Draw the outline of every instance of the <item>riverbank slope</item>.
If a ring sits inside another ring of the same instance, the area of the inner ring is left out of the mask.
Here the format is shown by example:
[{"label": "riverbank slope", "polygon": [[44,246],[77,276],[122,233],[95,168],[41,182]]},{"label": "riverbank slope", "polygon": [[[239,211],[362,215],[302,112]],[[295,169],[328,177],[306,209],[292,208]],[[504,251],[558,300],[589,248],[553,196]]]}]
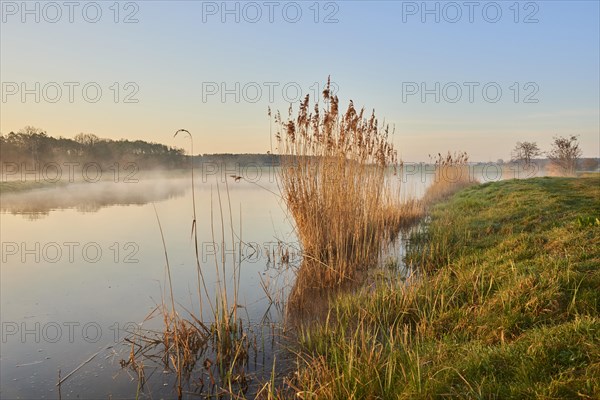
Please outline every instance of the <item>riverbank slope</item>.
[{"label": "riverbank slope", "polygon": [[296,376],[291,384],[302,398],[429,398],[433,397],[478,398],[600,398],[600,182],[600,176],[580,178],[539,178],[494,182],[465,189],[431,209],[431,219],[423,229],[412,236],[407,260],[418,272],[407,282],[383,282],[376,287],[341,296],[334,302],[327,321],[304,329],[300,334]]}]

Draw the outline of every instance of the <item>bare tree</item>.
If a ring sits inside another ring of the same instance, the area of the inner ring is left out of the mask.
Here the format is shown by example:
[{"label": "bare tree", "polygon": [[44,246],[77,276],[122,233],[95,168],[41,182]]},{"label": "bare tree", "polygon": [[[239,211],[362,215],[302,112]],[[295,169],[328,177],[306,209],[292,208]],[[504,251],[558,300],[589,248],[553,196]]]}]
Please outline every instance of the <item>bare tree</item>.
[{"label": "bare tree", "polygon": [[40,135],[44,135],[46,134],[44,130],[33,126],[28,125],[18,131],[19,134],[30,136]]},{"label": "bare tree", "polygon": [[99,137],[94,134],[84,133],[79,133],[73,138],[76,142],[85,146],[92,146],[99,142],[100,141]]},{"label": "bare tree", "polygon": [[531,160],[542,153],[535,142],[518,142],[512,152],[512,156],[511,161],[516,162],[522,162],[527,169],[531,164]]},{"label": "bare tree", "polygon": [[582,153],[579,145],[577,136],[572,135],[567,137],[554,137],[551,150],[547,154],[552,164],[560,168],[565,175],[575,175],[577,160],[581,157]]},{"label": "bare tree", "polygon": [[41,129],[28,125],[18,131],[18,133],[26,137],[28,137],[28,141],[30,145],[31,157],[33,163],[38,163],[40,158],[40,152],[43,152],[43,148],[40,148],[40,138],[46,138],[46,132]]}]

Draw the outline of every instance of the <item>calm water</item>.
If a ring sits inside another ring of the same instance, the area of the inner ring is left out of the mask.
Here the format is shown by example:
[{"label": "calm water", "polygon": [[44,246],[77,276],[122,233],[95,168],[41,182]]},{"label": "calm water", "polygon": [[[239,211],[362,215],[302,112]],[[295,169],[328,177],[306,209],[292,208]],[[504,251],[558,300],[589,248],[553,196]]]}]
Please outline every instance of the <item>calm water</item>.
[{"label": "calm water", "polygon": [[[120,359],[127,358],[128,350],[119,344],[127,334],[123,329],[131,330],[161,301],[165,280],[165,259],[159,228],[152,203],[154,203],[163,228],[172,276],[175,301],[198,314],[197,284],[194,244],[191,238],[192,202],[189,177],[160,180],[142,180],[138,183],[91,183],[3,196],[1,222],[2,250],[1,286],[2,344],[1,364],[2,398],[57,398],[58,370],[64,376],[99,350],[104,349],[95,358],[67,380],[61,387],[62,398],[82,397],[135,396],[136,382],[119,364]],[[239,301],[246,307],[239,313],[252,324],[279,320],[280,316],[274,306],[266,313],[269,303],[260,284],[261,277],[273,292],[284,290],[292,283],[293,270],[280,268],[265,253],[277,248],[278,240],[288,244],[293,257],[296,245],[294,234],[276,195],[268,191],[277,191],[277,185],[268,179],[259,180],[262,188],[250,183],[229,181],[229,202],[224,180],[218,179],[224,217],[226,250],[225,254],[227,282],[231,288],[233,257],[239,260],[239,239],[232,245],[229,211],[230,201],[234,231],[243,240]],[[207,184],[198,179],[196,190],[198,233],[202,265],[210,296],[214,298],[217,279],[214,265],[216,252],[220,262],[222,253],[213,245],[221,246],[221,219],[216,178]],[[159,370],[151,380],[154,393],[172,393],[171,379]],[[161,327],[162,321],[158,318],[145,323],[144,327]],[[215,237],[214,243],[211,231],[211,189]]]},{"label": "calm water", "polygon": [[[128,357],[129,347],[122,344],[129,331],[137,329],[145,318],[161,301],[166,280],[164,252],[153,204],[162,224],[171,269],[175,299],[180,305],[198,314],[197,283],[193,240],[191,236],[192,212],[192,196],[189,177],[176,176],[168,179],[140,179],[139,183],[105,182],[81,184],[2,195],[1,209],[2,265],[0,272],[2,337],[0,362],[1,396],[5,398],[58,398],[57,385],[59,370],[63,378],[93,355],[98,354],[61,385],[61,398],[108,398],[135,397],[138,378],[128,370],[120,368],[119,361]],[[226,245],[225,257],[227,284],[232,287],[233,261],[239,262],[240,236],[243,242],[239,298],[240,314],[257,331],[270,331],[271,324],[281,321],[281,308],[270,306],[261,284],[261,279],[274,297],[283,299],[293,283],[294,269],[300,258],[295,234],[278,195],[279,191],[272,175],[264,172],[259,177],[246,170],[248,181],[235,182],[224,174],[208,177],[201,175],[197,178],[196,197],[199,241],[202,265],[211,298],[215,298],[217,279],[215,271],[215,253],[221,261],[220,245],[223,225]],[[173,396],[173,377],[158,366],[146,374],[148,381],[146,391],[156,398]],[[418,172],[407,177],[405,186],[412,195],[421,196],[432,176]],[[255,362],[254,370],[270,372],[273,349],[263,344],[261,354]],[[272,259],[282,244],[290,253],[291,267],[283,267]],[[143,327],[156,329],[162,326],[161,317],[144,322]],[[214,221],[214,241],[211,226],[211,210]],[[231,224],[237,236],[231,238]],[[202,315],[209,315],[206,303]],[[495,180],[492,174],[483,180]],[[223,209],[222,225],[220,203]]]}]

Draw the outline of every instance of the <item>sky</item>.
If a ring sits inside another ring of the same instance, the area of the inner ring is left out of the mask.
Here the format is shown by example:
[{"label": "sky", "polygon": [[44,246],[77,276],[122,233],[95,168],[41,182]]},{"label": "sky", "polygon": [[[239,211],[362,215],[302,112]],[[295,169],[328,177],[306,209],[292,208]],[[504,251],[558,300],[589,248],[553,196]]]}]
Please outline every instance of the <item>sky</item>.
[{"label": "sky", "polygon": [[394,143],[404,161],[427,161],[430,153],[465,150],[473,161],[508,160],[517,141],[536,141],[542,150],[549,150],[554,136],[578,135],[584,157],[600,157],[600,10],[598,1],[426,1],[250,1],[150,1],[44,2],[1,1],[0,76],[2,82],[0,132],[4,135],[30,124],[54,136],[72,137],[81,132],[114,139],[141,139],[181,147],[188,143],[172,134],[181,127],[193,132],[198,153],[264,153],[270,149],[268,107],[286,114],[291,102],[295,110],[304,94],[320,101],[325,81],[330,76],[343,109],[352,98],[355,106],[371,111],[395,129]]}]

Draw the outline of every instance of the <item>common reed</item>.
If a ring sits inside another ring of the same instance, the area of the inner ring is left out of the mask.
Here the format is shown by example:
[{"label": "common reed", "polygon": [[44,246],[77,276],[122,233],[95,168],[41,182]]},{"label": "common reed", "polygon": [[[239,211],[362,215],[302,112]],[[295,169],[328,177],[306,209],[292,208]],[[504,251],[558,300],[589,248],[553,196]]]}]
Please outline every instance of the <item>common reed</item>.
[{"label": "common reed", "polygon": [[433,157],[430,155],[435,167],[434,180],[425,193],[422,199],[422,203],[426,207],[446,199],[451,195],[461,189],[476,183],[476,181],[472,176],[468,162],[469,158],[467,153],[458,151],[453,153],[449,152],[444,156],[440,153]]},{"label": "common reed", "polygon": [[287,207],[293,218],[304,256],[303,271],[298,277],[305,287],[331,287],[354,277],[357,270],[364,269],[375,263],[387,230],[397,218],[397,212],[400,207],[400,197],[386,177],[395,172],[398,165],[397,153],[390,139],[391,132],[388,125],[380,124],[374,112],[368,117],[363,109],[357,110],[351,100],[345,113],[340,113],[338,97],[332,93],[329,79],[323,94],[325,106],[321,111],[317,102],[312,111],[308,94],[302,102],[295,118],[291,106],[287,119],[283,119],[278,111],[275,115],[276,137],[282,164],[279,175],[280,188]]}]

